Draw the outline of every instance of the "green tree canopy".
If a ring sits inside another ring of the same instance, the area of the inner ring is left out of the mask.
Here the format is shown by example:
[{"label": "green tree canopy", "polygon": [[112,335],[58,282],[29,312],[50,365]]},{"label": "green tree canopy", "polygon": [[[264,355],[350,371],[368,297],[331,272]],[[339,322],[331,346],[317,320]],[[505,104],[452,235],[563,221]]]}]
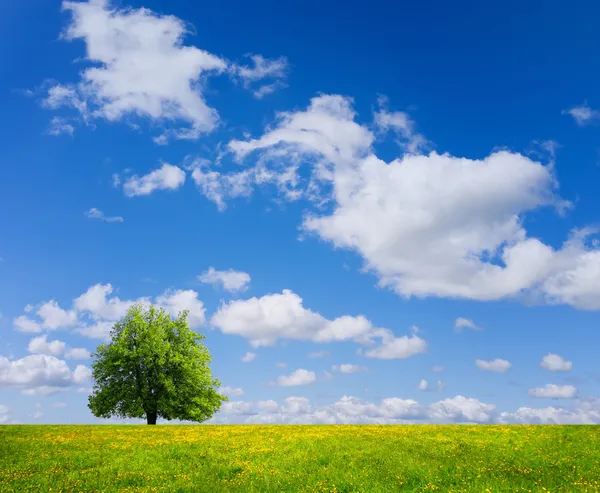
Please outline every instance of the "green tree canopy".
[{"label": "green tree canopy", "polygon": [[113,416],[135,418],[146,418],[148,424],[156,424],[157,417],[169,420],[176,419],[200,422],[210,418],[227,398],[218,393],[219,381],[213,378],[209,365],[211,358],[209,351],[201,342],[205,337],[191,330],[187,322],[187,311],[182,311],[174,321],[163,309],[138,304],[131,307],[125,317],[112,328],[110,343],[99,345],[94,355],[93,369],[94,389],[89,398],[88,406],[94,416],[104,418]]}]

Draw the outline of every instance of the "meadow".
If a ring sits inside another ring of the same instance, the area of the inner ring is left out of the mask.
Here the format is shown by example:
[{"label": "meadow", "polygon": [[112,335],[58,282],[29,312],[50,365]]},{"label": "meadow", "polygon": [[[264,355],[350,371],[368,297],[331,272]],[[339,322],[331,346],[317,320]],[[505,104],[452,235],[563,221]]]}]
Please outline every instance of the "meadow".
[{"label": "meadow", "polygon": [[0,425],[0,492],[207,492],[230,491],[268,492],[411,492],[432,491],[455,492],[600,492],[600,426],[577,426],[414,425],[408,426],[370,425],[252,425],[244,426],[222,425],[183,426],[175,425],[140,426],[128,425],[70,426]]}]

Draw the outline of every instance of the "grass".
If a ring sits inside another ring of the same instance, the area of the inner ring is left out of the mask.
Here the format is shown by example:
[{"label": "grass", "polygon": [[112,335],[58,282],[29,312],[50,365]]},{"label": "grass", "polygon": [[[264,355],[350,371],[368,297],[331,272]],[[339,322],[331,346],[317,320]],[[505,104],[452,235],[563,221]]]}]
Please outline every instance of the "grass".
[{"label": "grass", "polygon": [[43,426],[0,426],[0,492],[213,492],[226,491],[273,492],[277,491],[334,492],[413,492],[432,491],[455,492],[600,492],[600,426],[478,426],[474,425],[356,426],[211,426],[160,425],[156,426]]}]

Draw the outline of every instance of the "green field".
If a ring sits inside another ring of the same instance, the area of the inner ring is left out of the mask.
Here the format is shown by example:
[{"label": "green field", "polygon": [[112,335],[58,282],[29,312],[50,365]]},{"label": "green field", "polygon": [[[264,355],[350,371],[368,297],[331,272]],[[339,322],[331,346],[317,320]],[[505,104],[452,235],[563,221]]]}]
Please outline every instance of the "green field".
[{"label": "green field", "polygon": [[549,492],[600,492],[600,426],[496,426],[450,425],[378,426],[368,425],[298,426],[181,426],[175,425],[141,426],[60,426],[0,425],[0,491],[5,492],[139,492],[143,491],[180,492],[247,491],[381,492],[404,491],[483,492]]}]

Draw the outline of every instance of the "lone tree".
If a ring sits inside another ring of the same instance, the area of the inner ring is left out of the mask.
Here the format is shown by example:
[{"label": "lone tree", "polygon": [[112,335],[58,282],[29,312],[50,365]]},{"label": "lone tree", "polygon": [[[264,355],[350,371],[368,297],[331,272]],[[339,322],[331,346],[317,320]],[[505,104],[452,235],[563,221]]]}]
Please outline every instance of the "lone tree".
[{"label": "lone tree", "polygon": [[112,328],[110,343],[98,346],[92,366],[95,383],[88,405],[94,416],[104,418],[113,416],[135,418],[146,418],[148,425],[155,425],[158,417],[169,420],[176,419],[201,422],[211,417],[228,398],[217,393],[220,382],[213,378],[209,366],[211,359],[209,351],[201,342],[205,337],[191,330],[186,320],[188,312],[183,310],[174,321],[164,310],[152,306],[145,308],[138,304],[131,307],[125,317]]}]

